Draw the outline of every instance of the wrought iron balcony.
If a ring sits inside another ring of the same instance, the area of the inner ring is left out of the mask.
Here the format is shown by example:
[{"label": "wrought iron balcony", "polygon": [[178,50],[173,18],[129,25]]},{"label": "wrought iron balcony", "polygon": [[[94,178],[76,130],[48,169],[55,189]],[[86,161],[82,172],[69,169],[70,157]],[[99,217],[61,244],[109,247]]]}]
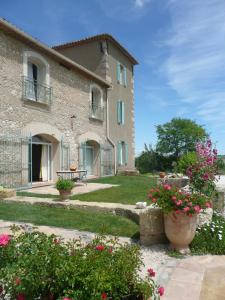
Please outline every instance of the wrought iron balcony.
[{"label": "wrought iron balcony", "polygon": [[51,105],[52,101],[52,87],[46,85],[38,82],[39,81],[33,80],[27,77],[23,77],[23,99],[42,103],[47,105]]},{"label": "wrought iron balcony", "polygon": [[90,118],[98,120],[103,121],[104,117],[104,108],[103,106],[99,106],[91,104],[90,107]]}]

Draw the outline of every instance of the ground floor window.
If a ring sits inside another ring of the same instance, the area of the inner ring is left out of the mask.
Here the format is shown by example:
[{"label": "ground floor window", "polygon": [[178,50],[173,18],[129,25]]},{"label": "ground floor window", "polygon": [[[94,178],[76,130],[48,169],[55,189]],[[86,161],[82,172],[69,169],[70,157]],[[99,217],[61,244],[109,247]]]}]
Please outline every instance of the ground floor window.
[{"label": "ground floor window", "polygon": [[123,166],[128,164],[128,145],[127,143],[123,141],[119,141],[117,147],[118,160],[118,164],[119,166]]}]

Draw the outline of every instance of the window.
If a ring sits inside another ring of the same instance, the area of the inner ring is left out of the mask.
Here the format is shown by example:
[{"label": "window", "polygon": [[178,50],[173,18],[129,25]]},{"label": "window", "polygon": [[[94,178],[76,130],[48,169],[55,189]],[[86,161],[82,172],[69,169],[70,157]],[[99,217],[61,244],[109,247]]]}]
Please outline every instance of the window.
[{"label": "window", "polygon": [[123,165],[127,165],[128,163],[128,144],[127,144],[123,141],[122,141],[118,142],[117,150],[118,152],[118,165],[123,166]]},{"label": "window", "polygon": [[43,57],[37,53],[30,51],[24,52],[23,71],[23,99],[30,100],[50,105],[51,101],[52,93],[52,89],[49,84],[50,83],[49,72],[49,65]]},{"label": "window", "polygon": [[91,85],[90,102],[90,118],[97,119],[102,121],[104,116],[104,111],[102,103],[102,90],[98,87],[94,85],[92,87]]},{"label": "window", "polygon": [[124,102],[122,101],[118,101],[117,104],[117,123],[120,125],[124,125],[125,120],[124,113],[125,115],[124,110]]},{"label": "window", "polygon": [[126,86],[127,84],[127,80],[126,67],[120,63],[118,61],[117,64],[117,82],[122,85]]}]

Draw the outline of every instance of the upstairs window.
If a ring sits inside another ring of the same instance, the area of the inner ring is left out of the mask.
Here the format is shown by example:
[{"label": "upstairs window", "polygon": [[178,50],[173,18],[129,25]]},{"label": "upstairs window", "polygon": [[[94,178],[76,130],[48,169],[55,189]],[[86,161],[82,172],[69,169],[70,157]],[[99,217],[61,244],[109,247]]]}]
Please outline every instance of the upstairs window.
[{"label": "upstairs window", "polygon": [[102,90],[98,87],[94,85],[94,86],[91,87],[90,106],[90,118],[96,119],[102,121],[104,116],[104,110],[102,102],[103,102],[102,95]]},{"label": "upstairs window", "polygon": [[49,76],[49,66],[46,60],[42,56],[37,53],[30,51],[24,52],[23,73],[23,98],[26,100],[30,100],[47,104],[51,104],[52,93],[52,89],[49,84],[50,79]]},{"label": "upstairs window", "polygon": [[121,166],[126,166],[128,163],[128,145],[127,143],[123,141],[119,141],[117,146],[118,156],[118,165]]},{"label": "upstairs window", "polygon": [[125,121],[125,115],[124,102],[119,100],[118,102],[117,100],[117,123],[120,125],[124,125]]},{"label": "upstairs window", "polygon": [[125,86],[126,88],[127,84],[127,74],[126,67],[119,62],[117,62],[117,82],[120,84]]}]

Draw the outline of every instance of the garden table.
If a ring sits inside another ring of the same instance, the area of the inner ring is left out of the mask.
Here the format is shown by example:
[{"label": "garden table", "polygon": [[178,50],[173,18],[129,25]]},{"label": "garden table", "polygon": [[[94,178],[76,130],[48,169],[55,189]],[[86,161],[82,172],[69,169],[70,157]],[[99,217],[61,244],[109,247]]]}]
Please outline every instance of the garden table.
[{"label": "garden table", "polygon": [[87,170],[79,170],[73,171],[67,170],[69,171],[56,171],[58,177],[60,177],[64,179],[68,179],[72,180],[76,182],[77,181],[85,182],[87,184],[86,182],[87,178]]}]

